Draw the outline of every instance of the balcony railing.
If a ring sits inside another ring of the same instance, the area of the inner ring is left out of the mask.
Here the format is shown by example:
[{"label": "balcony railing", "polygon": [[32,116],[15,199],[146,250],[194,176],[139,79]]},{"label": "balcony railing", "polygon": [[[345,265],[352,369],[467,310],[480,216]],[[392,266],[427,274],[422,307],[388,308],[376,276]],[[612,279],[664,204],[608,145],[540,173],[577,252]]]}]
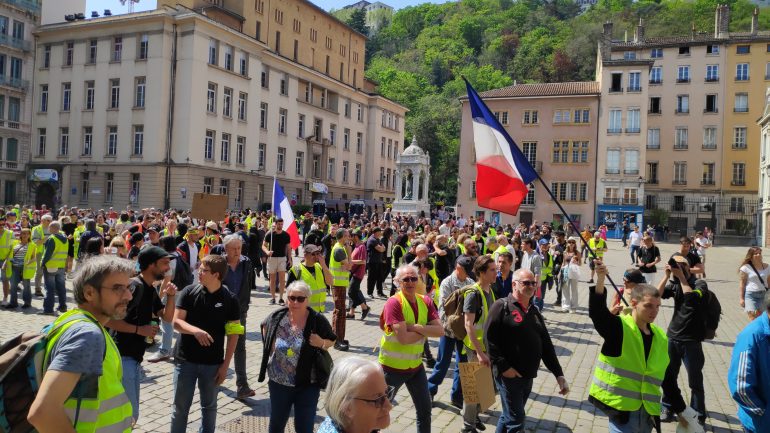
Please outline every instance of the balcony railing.
[{"label": "balcony railing", "polygon": [[735,107],[734,110],[734,112],[739,113],[745,113],[749,111],[748,108],[749,107]]},{"label": "balcony railing", "polygon": [[662,79],[650,79],[649,82],[650,85],[658,85],[662,84]]},{"label": "balcony railing", "polygon": [[641,92],[642,89],[641,86],[629,86],[627,89],[628,92]]},{"label": "balcony railing", "polygon": [[28,126],[25,124],[23,124],[17,121],[8,120],[2,119],[0,119],[0,128],[17,129],[21,129],[22,126]]},{"label": "balcony railing", "polygon": [[707,77],[704,82],[711,83],[719,82],[719,77]]},{"label": "balcony railing", "polygon": [[11,169],[15,170],[19,168],[19,163],[16,161],[0,161],[0,165],[5,168],[7,169]]},{"label": "balcony railing", "polygon": [[703,186],[714,186],[715,184],[715,179],[702,179],[700,184]]},{"label": "balcony railing", "polygon": [[744,186],[746,185],[745,180],[735,180],[735,179],[731,181],[731,186]]},{"label": "balcony railing", "polygon": [[603,200],[603,204],[620,204],[620,198],[616,197],[604,197]]},{"label": "balcony railing", "polygon": [[27,90],[29,86],[29,81],[27,80],[9,77],[10,76],[0,75],[0,85],[2,85],[17,88],[23,90]]},{"label": "balcony railing", "polygon": [[624,174],[629,175],[637,175],[639,174],[639,170],[637,169],[624,169]]},{"label": "balcony railing", "polygon": [[656,178],[650,178],[652,179],[647,179],[646,183],[649,184],[653,185],[657,185],[659,182],[660,181]]},{"label": "balcony railing", "polygon": [[612,87],[609,89],[609,93],[622,93],[623,91],[622,87]]},{"label": "balcony railing", "polygon": [[689,114],[689,108],[677,108],[675,112],[678,114]]},{"label": "balcony railing", "polygon": [[686,179],[674,179],[672,182],[673,185],[686,185],[687,183]]},{"label": "balcony railing", "polygon": [[647,149],[658,150],[660,149],[660,143],[648,143],[646,147]]},{"label": "balcony railing", "polygon": [[662,114],[662,110],[661,109],[653,110],[655,109],[650,109],[649,111],[648,109],[648,114],[654,114],[658,115]]},{"label": "balcony railing", "polygon": [[41,7],[41,1],[37,0],[4,0],[4,3],[13,5],[27,10],[32,12],[36,14],[40,13]]},{"label": "balcony railing", "polygon": [[620,174],[620,169],[612,168],[606,168],[605,171],[606,174]]},{"label": "balcony railing", "polygon": [[676,82],[679,83],[688,83],[690,82],[690,78],[677,78]]},{"label": "balcony railing", "polygon": [[640,133],[640,128],[626,128],[625,131],[627,133]]},{"label": "balcony railing", "polygon": [[718,109],[716,108],[707,108],[702,111],[705,113],[718,113]]},{"label": "balcony railing", "polygon": [[12,36],[4,34],[0,34],[0,45],[8,46],[27,52],[31,51],[32,47],[31,41],[27,41],[22,39],[13,38]]},{"label": "balcony railing", "polygon": [[635,206],[639,204],[639,200],[636,198],[623,198],[622,200],[622,204],[627,205],[631,205]]},{"label": "balcony railing", "polygon": [[608,134],[618,134],[622,132],[622,128],[608,128],[607,131]]}]

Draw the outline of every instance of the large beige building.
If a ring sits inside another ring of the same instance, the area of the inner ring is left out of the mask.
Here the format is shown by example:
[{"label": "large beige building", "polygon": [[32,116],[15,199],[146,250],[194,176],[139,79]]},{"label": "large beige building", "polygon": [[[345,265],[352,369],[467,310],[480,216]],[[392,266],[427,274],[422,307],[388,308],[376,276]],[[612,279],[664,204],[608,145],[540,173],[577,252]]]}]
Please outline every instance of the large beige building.
[{"label": "large beige building", "polygon": [[[594,192],[596,187],[597,125],[599,114],[599,100],[600,88],[598,82],[573,82],[514,85],[481,93],[481,97],[515,141],[526,157],[563,205],[574,221],[579,225],[594,224]],[[457,198],[457,213],[468,217],[472,216],[496,223],[563,221],[562,215],[556,204],[538,181],[530,185],[530,192],[521,206],[517,216],[511,216],[479,207],[475,195],[476,176],[473,128],[468,98],[462,98],[463,107],[459,156],[459,178]]]},{"label": "large beige building", "polygon": [[39,201],[93,207],[126,205],[189,208],[195,191],[228,194],[230,208],[260,207],[270,203],[274,175],[290,198],[305,205],[328,189],[323,198],[340,201],[361,198],[376,204],[392,200],[396,151],[403,148],[405,108],[376,94],[373,84],[363,79],[365,38],[305,0],[240,2],[237,10],[220,1],[159,1],[155,11],[42,26],[38,32],[37,67],[35,71],[36,127],[30,173],[57,173],[60,183],[49,182],[44,176],[32,184]]},{"label": "large beige building", "polygon": [[0,203],[12,204],[26,200],[27,192],[24,176],[25,162],[28,160],[32,118],[32,95],[29,78],[32,76],[34,64],[34,46],[33,33],[40,20],[40,2],[31,0],[10,0],[0,2]]}]

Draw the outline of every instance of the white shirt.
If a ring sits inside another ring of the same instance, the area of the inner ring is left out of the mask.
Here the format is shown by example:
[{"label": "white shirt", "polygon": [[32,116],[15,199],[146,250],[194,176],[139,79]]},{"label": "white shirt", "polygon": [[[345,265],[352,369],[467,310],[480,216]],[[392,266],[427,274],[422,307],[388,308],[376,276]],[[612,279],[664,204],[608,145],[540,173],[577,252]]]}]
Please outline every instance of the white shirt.
[{"label": "white shirt", "polygon": [[190,264],[190,268],[195,271],[197,267],[198,257],[198,248],[196,243],[188,243],[190,254],[189,260]]},{"label": "white shirt", "polygon": [[630,238],[629,236],[631,246],[639,246],[641,245],[641,241],[643,237],[642,233],[634,231],[630,233]]},{"label": "white shirt", "polygon": [[763,268],[756,268],[762,278],[762,282],[749,264],[741,266],[740,271],[747,275],[746,292],[765,292],[765,287],[768,283],[768,278],[770,275],[770,266]]},{"label": "white shirt", "polygon": [[705,237],[700,237],[702,238],[696,238],[695,241],[696,246],[698,255],[700,256],[704,256],[706,248],[710,243]]},{"label": "white shirt", "polygon": [[439,227],[439,233],[443,235],[449,236],[451,231],[451,230],[447,224],[445,223]]}]

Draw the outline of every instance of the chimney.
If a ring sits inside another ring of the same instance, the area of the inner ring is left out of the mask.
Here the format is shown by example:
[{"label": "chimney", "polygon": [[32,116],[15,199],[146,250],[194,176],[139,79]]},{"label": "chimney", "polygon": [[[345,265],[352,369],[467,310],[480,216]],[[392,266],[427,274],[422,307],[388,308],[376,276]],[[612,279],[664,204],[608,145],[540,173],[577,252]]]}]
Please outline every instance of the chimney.
[{"label": "chimney", "polygon": [[613,23],[611,22],[605,22],[603,25],[603,36],[609,40],[611,40],[613,28]]},{"label": "chimney", "polygon": [[755,8],[752,15],[751,28],[751,33],[752,35],[756,35],[758,31],[758,16],[759,12],[758,8]]},{"label": "chimney", "polygon": [[636,43],[640,43],[644,41],[645,34],[645,30],[643,20],[640,16],[639,23],[636,28],[636,31],[634,36],[634,40]]},{"label": "chimney", "polygon": [[696,34],[696,29],[695,22],[692,22],[691,27],[691,36],[692,40],[695,40]]},{"label": "chimney", "polygon": [[720,5],[717,7],[717,11],[715,19],[715,37],[720,38],[727,38],[729,34],[730,13],[729,6],[725,4],[726,5]]}]

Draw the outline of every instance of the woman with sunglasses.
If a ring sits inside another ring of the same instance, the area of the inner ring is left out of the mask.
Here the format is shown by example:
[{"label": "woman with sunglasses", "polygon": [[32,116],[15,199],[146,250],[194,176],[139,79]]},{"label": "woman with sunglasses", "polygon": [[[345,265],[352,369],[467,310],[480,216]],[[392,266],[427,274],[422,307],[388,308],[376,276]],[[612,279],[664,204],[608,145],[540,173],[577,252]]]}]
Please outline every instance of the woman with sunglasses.
[{"label": "woman with sunglasses", "polygon": [[393,396],[393,388],[386,384],[382,368],[375,362],[357,357],[351,356],[338,361],[331,372],[324,405],[328,415],[319,428],[318,433],[369,433],[387,428],[390,424],[390,412],[393,407],[390,401]]},{"label": "woman with sunglasses", "polygon": [[323,377],[318,370],[314,371],[314,362],[320,350],[327,350],[332,347],[337,338],[325,316],[310,308],[308,301],[311,294],[310,286],[301,281],[294,281],[287,289],[288,304],[271,313],[262,323],[263,353],[258,382],[263,382],[267,373],[271,404],[269,428],[270,433],[283,433],[294,406],[294,425],[296,433],[312,433],[320,390],[326,386],[327,377]]}]

